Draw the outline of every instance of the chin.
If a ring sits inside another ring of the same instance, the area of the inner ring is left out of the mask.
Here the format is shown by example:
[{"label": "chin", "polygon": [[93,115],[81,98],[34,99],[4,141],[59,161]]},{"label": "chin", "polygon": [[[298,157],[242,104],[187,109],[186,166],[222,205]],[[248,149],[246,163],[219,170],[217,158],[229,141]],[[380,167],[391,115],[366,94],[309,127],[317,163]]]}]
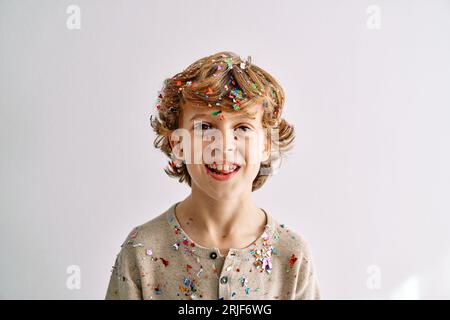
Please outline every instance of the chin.
[{"label": "chin", "polygon": [[202,191],[205,194],[209,197],[216,200],[222,200],[222,201],[234,199],[239,198],[245,191],[245,189],[240,184],[238,187],[231,185],[221,187],[216,185],[213,185],[207,182],[208,184],[209,185],[199,186],[199,187]]},{"label": "chin", "polygon": [[241,194],[234,192],[224,192],[222,193],[214,192],[212,193],[208,193],[208,196],[213,199],[220,201],[224,201],[231,200],[239,198],[239,195]]}]

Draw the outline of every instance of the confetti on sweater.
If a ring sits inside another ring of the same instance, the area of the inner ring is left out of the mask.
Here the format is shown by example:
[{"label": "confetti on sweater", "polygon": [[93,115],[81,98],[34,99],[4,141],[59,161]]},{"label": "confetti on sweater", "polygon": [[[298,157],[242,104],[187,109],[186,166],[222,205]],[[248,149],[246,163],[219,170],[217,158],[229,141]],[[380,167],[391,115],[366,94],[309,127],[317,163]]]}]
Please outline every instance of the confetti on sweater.
[{"label": "confetti on sweater", "polygon": [[295,263],[298,259],[299,258],[295,257],[295,254],[292,254],[289,260],[289,267],[286,271],[286,272],[290,272],[290,271],[293,267]]},{"label": "confetti on sweater", "polygon": [[262,242],[262,248],[257,248],[252,250],[251,253],[255,259],[255,265],[257,269],[261,272],[265,271],[269,274],[271,274],[272,270],[272,263],[271,259],[272,253],[272,247],[269,235],[268,235],[267,231],[265,231],[262,236],[263,241]]},{"label": "confetti on sweater", "polygon": [[291,266],[291,269],[297,260],[297,256],[296,258],[294,254],[293,253],[289,261],[290,268]]},{"label": "confetti on sweater", "polygon": [[239,280],[241,284],[242,287],[246,287],[248,284],[248,279],[245,277],[241,277]]},{"label": "confetti on sweater", "polygon": [[165,258],[161,258],[161,257],[159,258],[163,261],[162,262],[166,268],[169,264],[169,261],[164,259]]},{"label": "confetti on sweater", "polygon": [[199,281],[196,279],[191,279],[188,277],[184,277],[182,285],[179,285],[179,291],[185,295],[186,296],[191,298],[189,299],[194,299],[194,301],[197,297]]},{"label": "confetti on sweater", "polygon": [[136,238],[138,233],[138,229],[137,228],[135,229],[134,230],[131,234],[130,237],[131,239],[135,239]]},{"label": "confetti on sweater", "polygon": [[[288,233],[266,212],[267,224],[263,233],[250,245],[242,249],[230,248],[228,255],[221,256],[216,248],[210,248],[194,243],[176,219],[175,204],[162,214],[133,231],[128,239],[135,240],[134,244],[144,244],[146,248],[139,250],[131,246],[123,246],[111,271],[112,272],[106,298],[111,299],[179,300],[220,299],[249,299],[262,300],[277,297],[281,299],[320,299],[319,287],[313,268],[311,257],[303,239],[292,231]],[[298,266],[301,258],[305,263],[300,272]],[[296,292],[296,288],[305,288],[300,292]],[[296,239],[292,239],[290,235],[296,235]]]},{"label": "confetti on sweater", "polygon": [[157,286],[154,290],[154,293],[157,295],[161,295],[162,294],[162,290],[158,287]]}]

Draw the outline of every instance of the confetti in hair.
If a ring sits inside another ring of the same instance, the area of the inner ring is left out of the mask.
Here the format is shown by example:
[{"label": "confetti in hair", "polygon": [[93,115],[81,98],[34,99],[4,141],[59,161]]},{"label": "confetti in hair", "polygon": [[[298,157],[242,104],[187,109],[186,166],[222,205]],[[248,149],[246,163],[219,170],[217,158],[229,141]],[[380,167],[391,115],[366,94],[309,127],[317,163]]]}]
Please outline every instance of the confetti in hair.
[{"label": "confetti in hair", "polygon": [[[224,112],[216,114],[217,119],[224,120],[228,112],[237,112],[248,115],[253,116],[253,108],[256,104],[256,110],[263,113],[262,126],[268,131],[267,136],[271,138],[273,143],[270,156],[265,162],[261,164],[261,168],[252,185],[252,191],[258,190],[281,163],[282,157],[293,147],[294,133],[294,128],[281,117],[284,104],[284,93],[282,88],[273,76],[263,69],[253,64],[250,56],[245,60],[234,53],[224,51],[199,59],[180,72],[171,77],[164,80],[163,88],[158,94],[155,111],[157,115],[150,117],[150,122],[157,135],[154,141],[154,146],[170,157],[172,153],[172,147],[169,139],[171,132],[179,128],[183,107],[188,106],[202,108],[220,109]],[[192,180],[185,165],[174,166],[171,162],[163,169],[168,175],[192,186]],[[246,111],[248,106],[251,111]]]}]

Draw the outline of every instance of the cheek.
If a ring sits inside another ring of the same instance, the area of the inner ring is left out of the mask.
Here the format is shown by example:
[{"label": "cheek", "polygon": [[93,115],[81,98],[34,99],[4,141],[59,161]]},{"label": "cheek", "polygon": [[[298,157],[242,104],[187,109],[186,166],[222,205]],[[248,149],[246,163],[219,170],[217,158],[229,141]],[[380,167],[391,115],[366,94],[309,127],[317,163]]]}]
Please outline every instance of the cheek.
[{"label": "cheek", "polygon": [[262,159],[262,152],[264,149],[264,140],[259,137],[237,137],[237,149],[240,155],[244,158],[247,165],[251,165],[259,167]]},{"label": "cheek", "polygon": [[190,177],[196,180],[206,174],[205,168],[203,164],[188,164],[186,165],[187,169],[188,173],[189,173]]},{"label": "cheek", "polygon": [[[206,140],[200,135],[196,135],[195,133],[191,133],[191,138],[189,148],[187,153],[191,154],[190,155],[191,163],[195,165],[204,163],[204,158],[207,146],[211,144],[211,141]],[[199,170],[198,168],[197,171]]]}]

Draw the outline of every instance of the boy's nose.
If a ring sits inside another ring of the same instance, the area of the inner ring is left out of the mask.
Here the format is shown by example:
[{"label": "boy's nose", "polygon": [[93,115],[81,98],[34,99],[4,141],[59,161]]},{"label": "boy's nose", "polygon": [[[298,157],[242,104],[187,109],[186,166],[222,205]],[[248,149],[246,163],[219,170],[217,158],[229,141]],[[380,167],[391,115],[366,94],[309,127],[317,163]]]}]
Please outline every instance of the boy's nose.
[{"label": "boy's nose", "polygon": [[223,148],[224,156],[228,161],[234,160],[234,153],[236,149],[236,141],[235,137],[234,132],[233,130],[226,130],[223,134]]}]

